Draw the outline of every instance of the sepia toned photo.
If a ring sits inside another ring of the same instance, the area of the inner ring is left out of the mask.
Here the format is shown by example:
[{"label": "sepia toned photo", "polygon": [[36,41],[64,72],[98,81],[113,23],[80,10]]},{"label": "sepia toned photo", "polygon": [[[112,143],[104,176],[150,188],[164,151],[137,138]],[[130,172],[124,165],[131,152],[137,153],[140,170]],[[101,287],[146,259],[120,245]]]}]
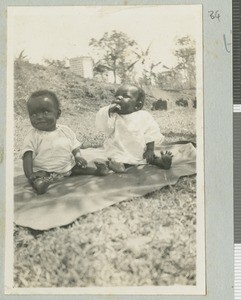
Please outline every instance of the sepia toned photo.
[{"label": "sepia toned photo", "polygon": [[6,247],[7,253],[5,279],[6,292],[10,294],[138,294],[205,295],[205,259],[203,117],[202,5],[155,5],[122,6],[8,7],[8,69],[7,113],[12,122],[8,122],[7,193],[7,230]]}]

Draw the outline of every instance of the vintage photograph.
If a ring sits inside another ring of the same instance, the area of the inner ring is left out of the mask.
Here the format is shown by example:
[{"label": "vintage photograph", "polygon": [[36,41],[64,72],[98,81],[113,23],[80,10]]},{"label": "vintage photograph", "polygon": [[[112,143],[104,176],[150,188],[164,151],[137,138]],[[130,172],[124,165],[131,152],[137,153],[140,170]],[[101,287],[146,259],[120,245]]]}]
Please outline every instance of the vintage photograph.
[{"label": "vintage photograph", "polygon": [[62,6],[8,7],[8,116],[13,117],[13,122],[8,122],[8,183],[9,194],[7,206],[7,237],[6,285],[8,293],[18,293],[155,294],[205,294],[205,245],[204,202],[203,125],[202,5],[152,5],[128,6]]}]

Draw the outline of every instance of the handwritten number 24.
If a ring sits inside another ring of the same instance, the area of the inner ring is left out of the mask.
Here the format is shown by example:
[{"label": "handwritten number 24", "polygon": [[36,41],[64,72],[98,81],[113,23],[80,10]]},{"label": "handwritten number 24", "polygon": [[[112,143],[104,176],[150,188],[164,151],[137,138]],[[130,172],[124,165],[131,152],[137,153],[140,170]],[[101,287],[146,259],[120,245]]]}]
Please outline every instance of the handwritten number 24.
[{"label": "handwritten number 24", "polygon": [[218,10],[214,11],[210,10],[212,11],[208,11],[209,14],[211,19],[213,20],[214,19],[218,19],[219,23],[220,21],[220,14]]}]

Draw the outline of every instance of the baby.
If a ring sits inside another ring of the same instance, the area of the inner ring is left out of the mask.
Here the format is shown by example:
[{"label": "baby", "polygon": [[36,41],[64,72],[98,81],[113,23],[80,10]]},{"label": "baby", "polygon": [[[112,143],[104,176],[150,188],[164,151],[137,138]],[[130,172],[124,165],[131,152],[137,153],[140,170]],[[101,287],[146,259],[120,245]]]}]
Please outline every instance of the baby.
[{"label": "baby", "polygon": [[33,127],[25,138],[22,153],[24,172],[29,181],[38,194],[42,194],[46,192],[50,183],[56,179],[62,178],[66,176],[75,175],[95,175],[99,176],[108,174],[108,168],[105,163],[94,162],[96,167],[88,167],[85,159],[81,156],[80,149],[81,144],[80,143],[71,129],[63,125],[57,125],[57,119],[61,116],[60,104],[58,98],[53,92],[46,90],[42,90],[33,93],[27,101],[27,105],[30,121]]},{"label": "baby", "polygon": [[172,162],[172,152],[167,152],[165,153],[161,152],[161,156],[157,157],[154,152],[155,143],[161,144],[165,138],[160,132],[159,126],[148,111],[142,110],[145,98],[145,92],[140,88],[133,85],[123,85],[116,91],[115,98],[110,105],[100,109],[96,116],[96,125],[97,129],[104,132],[106,136],[106,139],[104,143],[104,148],[109,160],[108,167],[115,172],[124,172],[126,167],[133,165],[143,164],[147,163],[152,164],[164,169],[170,169]]}]

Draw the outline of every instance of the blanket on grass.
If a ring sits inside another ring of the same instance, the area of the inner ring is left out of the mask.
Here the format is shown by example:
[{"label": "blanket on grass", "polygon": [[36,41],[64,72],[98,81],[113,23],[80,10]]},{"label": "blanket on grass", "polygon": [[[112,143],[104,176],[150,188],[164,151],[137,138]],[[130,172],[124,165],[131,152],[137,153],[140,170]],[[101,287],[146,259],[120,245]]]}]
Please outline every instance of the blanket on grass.
[{"label": "blanket on grass", "polygon": [[[163,170],[151,165],[141,165],[128,168],[126,173],[119,174],[113,173],[103,177],[91,176],[93,175],[71,177],[65,178],[50,185],[46,194],[41,195],[37,195],[29,184],[23,173],[22,166],[22,161],[18,160],[15,164],[14,193],[14,220],[16,224],[38,230],[47,230],[52,228],[69,224],[82,215],[99,210],[119,202],[125,200],[144,195],[168,185],[172,185],[176,183],[179,177],[184,176],[191,175],[196,173],[196,150],[191,143],[183,145],[168,145],[162,148],[162,150],[169,150],[174,154],[172,168],[169,170]],[[90,148],[82,150],[83,157],[90,162],[97,158],[106,159],[103,149],[96,149]],[[159,152],[157,148],[157,156]]]}]

